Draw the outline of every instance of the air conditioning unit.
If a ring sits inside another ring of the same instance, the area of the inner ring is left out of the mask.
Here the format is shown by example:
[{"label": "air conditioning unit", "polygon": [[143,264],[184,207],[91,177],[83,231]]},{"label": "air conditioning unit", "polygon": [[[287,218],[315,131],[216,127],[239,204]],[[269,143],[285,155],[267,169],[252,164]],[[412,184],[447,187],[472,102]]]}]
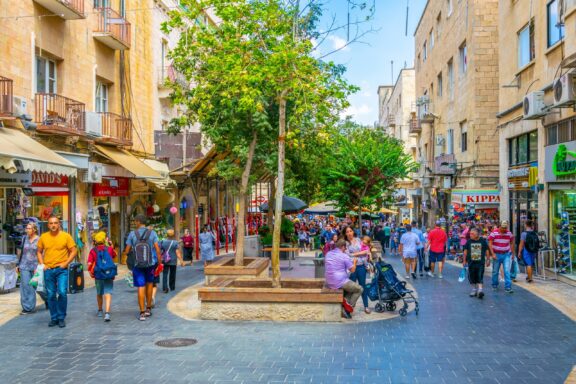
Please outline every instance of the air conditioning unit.
[{"label": "air conditioning unit", "polygon": [[535,91],[525,96],[523,102],[523,119],[537,119],[545,115],[546,115],[545,110],[546,106],[544,103],[544,91]]},{"label": "air conditioning unit", "polygon": [[13,115],[19,117],[27,114],[27,103],[26,98],[19,96],[13,96]]},{"label": "air conditioning unit", "polygon": [[103,167],[101,163],[89,162],[87,171],[81,174],[81,181],[85,183],[101,183],[102,179]]},{"label": "air conditioning unit", "polygon": [[435,140],[435,145],[440,146],[444,145],[445,140],[443,136],[444,135],[436,135]]},{"label": "air conditioning unit", "polygon": [[562,76],[556,80],[553,85],[554,101],[554,107],[572,106],[575,102],[574,85],[574,78],[573,74],[569,73]]},{"label": "air conditioning unit", "polygon": [[420,105],[427,104],[430,102],[430,99],[428,95],[423,95],[425,96],[418,97],[417,100],[416,105]]},{"label": "air conditioning unit", "polygon": [[85,112],[86,134],[90,136],[97,137],[102,137],[102,114],[95,112]]}]

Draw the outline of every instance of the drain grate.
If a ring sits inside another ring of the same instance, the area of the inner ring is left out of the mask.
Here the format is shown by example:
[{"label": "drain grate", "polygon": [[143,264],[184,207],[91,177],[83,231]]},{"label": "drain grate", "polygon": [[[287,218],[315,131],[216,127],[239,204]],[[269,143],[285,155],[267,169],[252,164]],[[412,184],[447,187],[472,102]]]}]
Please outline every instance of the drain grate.
[{"label": "drain grate", "polygon": [[172,339],[167,339],[158,341],[154,344],[160,347],[171,348],[185,347],[188,346],[193,345],[197,343],[197,339],[185,338],[176,338]]}]

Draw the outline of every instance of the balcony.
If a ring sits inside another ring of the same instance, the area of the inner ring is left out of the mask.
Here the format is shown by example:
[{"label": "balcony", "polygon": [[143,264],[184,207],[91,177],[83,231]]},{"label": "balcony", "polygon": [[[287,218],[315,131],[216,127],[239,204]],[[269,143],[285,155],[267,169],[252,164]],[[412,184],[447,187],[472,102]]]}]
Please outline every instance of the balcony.
[{"label": "balcony", "polygon": [[59,16],[66,20],[72,20],[83,19],[85,18],[84,9],[84,0],[33,0],[38,4],[50,11],[54,14]]},{"label": "balcony", "polygon": [[35,97],[35,121],[38,125],[36,130],[39,132],[70,135],[85,135],[85,120],[84,116],[85,108],[85,104],[80,102],[57,94],[47,93],[37,93]]},{"label": "balcony", "polygon": [[422,128],[420,122],[420,120],[414,115],[413,115],[410,120],[409,125],[409,135],[412,136],[416,136],[422,132]]},{"label": "balcony", "polygon": [[133,143],[132,138],[132,122],[130,118],[124,117],[114,113],[108,112],[100,113],[102,122],[102,136],[98,140],[99,142],[121,146],[132,146]]},{"label": "balcony", "polygon": [[178,71],[171,65],[165,66],[160,68],[158,72],[158,87],[162,89],[170,89],[170,83],[176,83],[183,87],[188,88],[190,84],[187,80],[184,74]]},{"label": "balcony", "polygon": [[396,119],[394,115],[389,115],[387,118],[387,123],[389,127],[395,127],[396,125]]},{"label": "balcony", "polygon": [[131,40],[131,24],[123,18],[119,13],[108,7],[109,8],[97,8],[96,10],[98,17],[98,25],[97,30],[93,32],[93,37],[105,45],[115,50],[126,50],[130,48]]},{"label": "balcony", "polygon": [[437,116],[433,113],[434,107],[433,103],[429,102],[425,102],[427,103],[419,104],[417,107],[417,113],[420,123],[433,123],[435,118],[437,118]]},{"label": "balcony", "polygon": [[13,80],[0,76],[0,117],[11,117],[13,112]]}]

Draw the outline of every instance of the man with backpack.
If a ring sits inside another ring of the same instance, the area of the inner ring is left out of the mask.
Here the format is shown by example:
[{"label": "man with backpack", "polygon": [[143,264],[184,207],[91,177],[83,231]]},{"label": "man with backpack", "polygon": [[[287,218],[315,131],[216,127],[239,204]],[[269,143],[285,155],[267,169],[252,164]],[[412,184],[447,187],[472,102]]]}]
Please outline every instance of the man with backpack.
[{"label": "man with backpack", "polygon": [[[117,274],[117,267],[114,261],[116,254],[114,248],[106,245],[106,233],[102,231],[97,233],[93,237],[96,246],[90,252],[88,258],[88,270],[91,277],[95,279],[95,283],[98,309],[97,316],[104,317],[105,322],[111,321],[110,312],[113,288],[113,283],[114,279]],[[103,314],[103,301],[105,311]]]},{"label": "man with backpack", "polygon": [[134,285],[138,290],[138,302],[140,310],[139,320],[144,321],[151,316],[153,286],[155,279],[155,273],[157,269],[162,269],[162,256],[158,242],[158,237],[155,231],[150,229],[146,228],[146,216],[139,214],[134,218],[137,228],[129,234],[124,252],[125,256],[133,249],[134,266],[133,269],[133,281]]},{"label": "man with backpack", "polygon": [[525,225],[525,231],[523,231],[521,235],[520,242],[518,250],[518,259],[523,260],[526,266],[527,276],[526,280],[528,283],[532,283],[533,272],[533,268],[540,246],[539,238],[537,234],[534,230],[534,224],[532,220],[526,220]]}]

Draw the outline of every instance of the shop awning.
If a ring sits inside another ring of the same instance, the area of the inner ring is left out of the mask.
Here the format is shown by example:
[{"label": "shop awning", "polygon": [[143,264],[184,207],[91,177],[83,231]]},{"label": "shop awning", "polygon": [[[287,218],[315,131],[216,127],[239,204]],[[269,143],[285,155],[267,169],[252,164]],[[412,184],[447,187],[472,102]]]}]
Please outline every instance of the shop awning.
[{"label": "shop awning", "polygon": [[163,179],[161,175],[135,156],[128,152],[119,148],[100,146],[96,146],[97,151],[107,158],[113,161],[127,170],[134,175],[135,178],[142,179],[156,179],[158,180]]},{"label": "shop awning", "polygon": [[5,169],[9,172],[24,171],[32,171],[59,174],[69,176],[76,176],[76,166],[72,163],[48,148],[33,139],[20,130],[8,128],[0,128],[0,167]]},{"label": "shop awning", "polygon": [[162,179],[147,179],[151,182],[160,188],[167,188],[172,186],[176,186],[176,182],[170,178],[170,172],[169,168],[167,164],[156,160],[150,159],[144,159],[143,162],[155,171],[159,173],[162,177]]}]

